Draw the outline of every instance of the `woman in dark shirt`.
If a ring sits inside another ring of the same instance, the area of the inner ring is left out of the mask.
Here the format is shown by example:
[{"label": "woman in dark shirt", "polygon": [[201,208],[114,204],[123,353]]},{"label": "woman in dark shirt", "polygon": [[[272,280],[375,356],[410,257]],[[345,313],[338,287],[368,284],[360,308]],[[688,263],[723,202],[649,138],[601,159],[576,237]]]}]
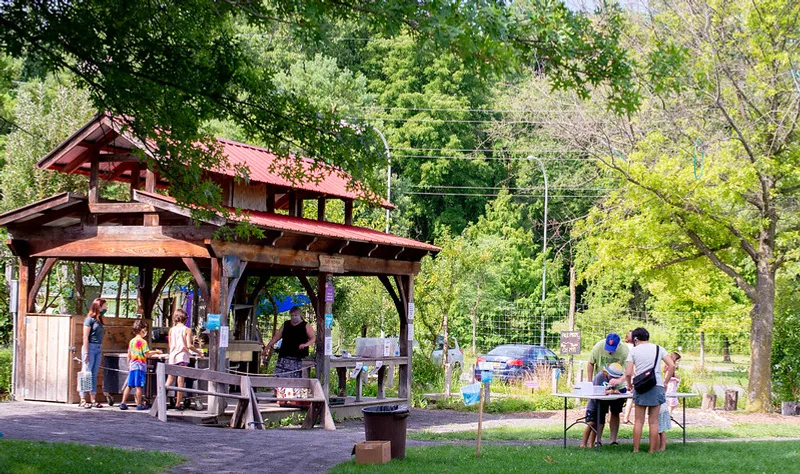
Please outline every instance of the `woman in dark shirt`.
[{"label": "woman in dark shirt", "polygon": [[87,408],[100,408],[103,406],[96,401],[97,375],[101,363],[102,349],[102,341],[104,334],[104,316],[107,310],[106,300],[97,297],[92,303],[83,324],[82,371],[90,371],[92,374],[92,387],[89,393],[91,398],[87,397],[87,392],[80,392],[81,400],[80,406]]},{"label": "woman in dark shirt", "polygon": [[278,354],[278,358],[274,372],[276,376],[295,378],[300,378],[302,366],[301,359],[307,356],[309,352],[309,347],[315,342],[315,334],[310,324],[304,321],[299,307],[294,306],[290,311],[291,320],[285,322],[265,347],[266,352],[279,340],[283,339]]}]

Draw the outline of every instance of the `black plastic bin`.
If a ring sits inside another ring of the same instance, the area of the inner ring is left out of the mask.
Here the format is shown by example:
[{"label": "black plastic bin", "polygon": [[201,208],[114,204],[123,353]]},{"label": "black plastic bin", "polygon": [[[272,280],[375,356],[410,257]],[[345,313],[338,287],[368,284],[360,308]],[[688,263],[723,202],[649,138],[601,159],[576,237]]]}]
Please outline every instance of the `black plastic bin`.
[{"label": "black plastic bin", "polygon": [[378,406],[366,407],[362,409],[364,416],[366,441],[391,441],[391,459],[401,459],[405,458],[405,452],[407,425],[407,419],[409,415],[409,408],[404,405],[389,405],[385,406]]}]

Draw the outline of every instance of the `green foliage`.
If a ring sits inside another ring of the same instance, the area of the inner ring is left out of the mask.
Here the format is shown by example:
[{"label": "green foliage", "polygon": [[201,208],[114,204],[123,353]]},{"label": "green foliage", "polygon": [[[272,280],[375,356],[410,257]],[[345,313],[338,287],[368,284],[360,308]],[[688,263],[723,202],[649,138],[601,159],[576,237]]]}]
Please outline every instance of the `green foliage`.
[{"label": "green foliage", "polygon": [[10,347],[0,347],[0,398],[3,398],[11,392],[11,385],[12,381],[11,379],[12,371],[13,349]]},{"label": "green foliage", "polygon": [[773,386],[776,404],[785,401],[800,401],[800,296],[797,291],[798,287],[797,269],[795,265],[779,281],[779,286],[781,297],[779,306],[776,311],[775,328],[772,351],[773,377]]}]

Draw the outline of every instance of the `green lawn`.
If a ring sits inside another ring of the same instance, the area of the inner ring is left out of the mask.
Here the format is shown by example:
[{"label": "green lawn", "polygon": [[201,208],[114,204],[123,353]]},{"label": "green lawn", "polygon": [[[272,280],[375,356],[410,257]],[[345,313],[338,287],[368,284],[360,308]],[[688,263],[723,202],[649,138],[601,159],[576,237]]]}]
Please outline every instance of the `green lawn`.
[{"label": "green lawn", "polygon": [[163,472],[183,462],[184,458],[174,453],[166,452],[129,450],[102,446],[93,446],[71,443],[55,443],[0,439],[0,474],[11,473],[17,474],[48,473],[80,473],[91,472],[92,474],[119,473],[153,474]]},{"label": "green lawn", "polygon": [[698,443],[670,446],[665,453],[648,454],[646,445],[641,446],[644,452],[633,455],[630,445],[610,446],[602,448],[599,452],[571,447],[566,449],[552,446],[483,446],[481,458],[475,458],[475,446],[439,446],[408,449],[406,459],[393,461],[385,465],[356,465],[351,461],[336,466],[330,472],[334,474],[355,473],[496,473],[519,472],[554,473],[604,473],[617,472],[654,474],[659,473],[700,473],[709,474],[748,473],[787,473],[800,462],[800,443],[781,441],[777,442],[754,442]]},{"label": "green lawn", "polygon": [[[731,427],[687,426],[687,439],[709,438],[714,439],[737,438],[759,438],[774,437],[779,438],[800,437],[800,429],[797,425],[781,424],[737,424]],[[508,426],[483,430],[482,439],[500,441],[517,441],[551,439],[561,439],[563,435],[563,428],[560,424],[547,426],[521,427]],[[476,430],[441,433],[422,431],[409,432],[408,437],[412,439],[435,441],[447,441],[472,440],[476,439]],[[673,428],[668,433],[668,442],[678,443],[682,437],[682,430],[673,423]],[[586,425],[576,425],[569,430],[567,434],[569,439],[580,439]],[[620,428],[619,438],[624,439],[632,439],[632,426],[623,424]],[[604,432],[604,439],[608,439],[608,426]],[[647,436],[647,428],[645,428],[645,436]]]}]

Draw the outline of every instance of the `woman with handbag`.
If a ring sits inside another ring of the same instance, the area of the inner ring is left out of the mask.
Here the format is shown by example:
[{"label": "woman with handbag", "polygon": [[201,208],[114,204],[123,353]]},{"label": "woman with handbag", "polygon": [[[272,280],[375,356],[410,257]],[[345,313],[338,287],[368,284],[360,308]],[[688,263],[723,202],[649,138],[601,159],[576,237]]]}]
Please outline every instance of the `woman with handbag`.
[{"label": "woman with handbag", "polygon": [[626,375],[628,389],[634,391],[633,400],[635,408],[635,420],[633,436],[633,452],[637,453],[639,449],[646,412],[649,427],[650,453],[656,452],[659,448],[658,418],[661,405],[666,402],[661,366],[662,360],[667,368],[665,376],[668,381],[673,375],[675,364],[667,351],[662,347],[649,342],[649,332],[643,328],[637,328],[632,332],[634,348],[630,352],[627,360]]}]

